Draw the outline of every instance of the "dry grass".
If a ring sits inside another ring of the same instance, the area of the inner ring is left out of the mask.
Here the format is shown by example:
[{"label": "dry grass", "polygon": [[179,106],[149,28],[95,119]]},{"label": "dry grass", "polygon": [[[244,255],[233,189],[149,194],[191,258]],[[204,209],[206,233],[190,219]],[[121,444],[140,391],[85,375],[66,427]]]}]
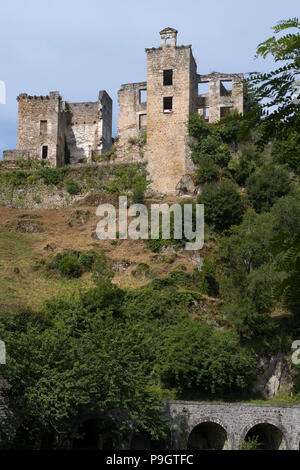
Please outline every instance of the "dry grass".
[{"label": "dry grass", "polygon": [[[172,256],[167,254],[163,257],[152,252],[142,240],[101,241],[92,237],[99,219],[95,214],[95,207],[87,206],[79,209],[90,212],[90,216],[84,225],[69,224],[74,218],[77,208],[69,208],[58,210],[50,210],[28,211],[0,206],[0,305],[9,308],[15,308],[21,305],[39,306],[45,299],[65,293],[70,292],[75,288],[84,287],[91,285],[91,277],[88,273],[76,280],[69,280],[57,277],[57,279],[49,278],[44,270],[34,270],[35,264],[42,259],[49,259],[50,253],[44,248],[51,244],[53,255],[66,249],[82,251],[95,250],[105,250],[106,255],[117,264],[123,260],[127,260],[131,263],[128,269],[117,271],[113,281],[121,287],[137,288],[149,282],[149,277],[139,278],[133,276],[132,272],[140,262],[149,265],[152,277],[164,277],[178,266],[184,263],[189,273],[196,267],[191,261],[189,253],[184,251]],[[20,233],[16,231],[17,222],[23,219],[37,219],[42,225],[43,233]],[[20,271],[15,273],[15,268]]]}]

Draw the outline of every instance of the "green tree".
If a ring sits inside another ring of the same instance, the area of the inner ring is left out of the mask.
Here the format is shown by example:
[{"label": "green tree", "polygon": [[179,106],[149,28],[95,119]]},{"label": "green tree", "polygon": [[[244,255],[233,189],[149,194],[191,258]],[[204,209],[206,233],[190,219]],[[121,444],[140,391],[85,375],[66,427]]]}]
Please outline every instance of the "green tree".
[{"label": "green tree", "polygon": [[281,164],[287,164],[289,168],[293,171],[298,175],[300,175],[300,133],[296,131],[292,132],[292,130],[285,139],[277,137],[273,139],[272,144],[272,156],[275,162]]},{"label": "green tree", "polygon": [[268,165],[255,171],[246,181],[246,187],[250,202],[251,202],[254,208],[258,213],[270,210],[273,204],[281,197],[286,195],[290,189],[290,181],[288,172],[283,168],[272,165]]},{"label": "green tree", "polygon": [[255,170],[262,165],[262,158],[260,154],[256,150],[249,146],[244,146],[240,155],[231,159],[228,165],[228,167],[233,176],[234,179],[239,185],[244,186],[248,177],[255,172]]},{"label": "green tree", "polygon": [[213,328],[200,322],[196,322],[187,318],[183,318],[171,326],[167,333],[162,351],[162,357],[159,369],[162,381],[171,387],[175,387],[180,394],[189,390],[200,392],[223,393],[230,391],[246,389],[253,379],[255,360],[250,351],[240,346],[238,338],[233,332],[223,331],[214,331]]},{"label": "green tree", "polygon": [[[257,113],[256,125],[259,133],[258,144],[261,148],[268,143],[272,138],[289,139],[291,134],[299,130],[300,120],[299,114],[300,104],[292,100],[294,92],[294,82],[299,78],[300,60],[300,37],[299,32],[300,26],[298,18],[291,18],[293,19],[283,20],[273,27],[274,35],[270,38],[258,45],[257,50],[256,57],[266,58],[270,54],[276,63],[279,63],[279,67],[270,73],[250,73],[249,86],[256,99],[263,103],[263,114]],[[249,120],[249,125],[253,127],[253,120]]]},{"label": "green tree", "polygon": [[191,114],[188,125],[189,133],[192,138],[190,144],[192,151],[191,158],[197,166],[197,181],[201,184],[217,180],[220,176],[222,169],[226,168],[231,158],[231,153],[228,144],[232,142],[236,138],[238,130],[240,117],[235,114],[221,120],[220,123],[212,124],[206,123],[203,118],[196,114]]},{"label": "green tree", "polygon": [[202,193],[198,198],[198,203],[204,204],[204,209],[205,221],[218,232],[228,229],[232,225],[240,223],[242,219],[243,207],[242,199],[239,193],[238,193],[236,185],[229,181],[223,181],[214,183],[204,186]]},{"label": "green tree", "polygon": [[7,448],[14,446],[14,429],[23,427],[27,434],[26,448],[40,448],[46,436],[51,434],[53,448],[58,449],[63,447],[65,442],[75,436],[81,417],[87,413],[98,412],[104,417],[112,410],[120,410],[121,421],[114,430],[117,435],[126,432],[133,422],[140,428],[155,438],[162,436],[165,430],[160,395],[155,390],[151,376],[151,366],[147,358],[147,350],[150,344],[147,331],[139,324],[119,322],[110,314],[88,312],[78,299],[61,302],[57,313],[57,300],[54,305],[48,304],[47,311],[35,312],[25,311],[14,314],[2,313],[1,318],[1,337],[5,341],[7,349],[7,365],[1,369],[1,378],[5,385],[1,391],[2,403],[5,415],[0,424],[1,437]]}]

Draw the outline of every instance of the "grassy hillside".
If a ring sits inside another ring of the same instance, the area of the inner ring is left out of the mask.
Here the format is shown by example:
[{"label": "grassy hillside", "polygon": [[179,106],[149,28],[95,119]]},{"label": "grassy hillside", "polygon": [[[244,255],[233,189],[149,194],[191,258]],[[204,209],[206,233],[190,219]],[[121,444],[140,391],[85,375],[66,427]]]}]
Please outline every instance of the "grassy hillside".
[{"label": "grassy hillside", "polygon": [[[196,266],[188,252],[183,251],[177,252],[173,251],[159,254],[152,252],[143,240],[130,240],[100,241],[95,236],[96,225],[99,220],[95,213],[97,207],[89,206],[56,210],[26,211],[1,206],[0,211],[0,281],[1,285],[0,306],[14,308],[27,305],[34,307],[40,306],[44,300],[57,295],[70,292],[80,287],[87,287],[92,284],[91,273],[86,272],[78,279],[65,278],[58,273],[47,271],[43,264],[47,262],[57,254],[67,250],[76,250],[82,252],[93,250],[99,253],[103,251],[111,261],[114,274],[113,282],[120,286],[134,289],[146,284],[153,278],[163,278],[178,267],[184,265],[187,272],[192,272]],[[29,233],[32,229],[37,233]]]}]

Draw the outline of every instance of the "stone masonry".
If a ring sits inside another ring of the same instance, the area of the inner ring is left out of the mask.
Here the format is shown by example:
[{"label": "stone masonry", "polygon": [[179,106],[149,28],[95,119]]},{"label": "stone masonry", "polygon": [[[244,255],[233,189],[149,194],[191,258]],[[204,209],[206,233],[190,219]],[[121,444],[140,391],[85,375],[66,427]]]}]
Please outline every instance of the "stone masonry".
[{"label": "stone masonry", "polygon": [[[190,113],[199,113],[207,122],[215,122],[228,115],[231,109],[236,109],[239,113],[243,113],[243,74],[224,74],[215,72],[208,75],[199,75],[192,51],[191,45],[177,46],[177,29],[165,28],[160,32],[161,46],[146,49],[147,63],[147,81],[122,85],[118,93],[118,99],[120,110],[118,124],[118,140],[116,144],[117,163],[146,162],[152,189],[165,194],[183,194],[190,191],[186,188],[193,188],[193,178],[194,166],[190,157],[190,149],[188,143],[187,124]],[[4,151],[4,160],[15,161],[19,159],[43,159],[53,166],[63,166],[67,161],[73,165],[84,159],[91,162],[96,154],[103,154],[112,146],[112,100],[105,91],[100,91],[97,102],[71,103],[62,100],[59,92],[50,92],[48,96],[30,96],[26,94],[19,95],[18,128],[17,151]]]},{"label": "stone masonry", "polygon": [[248,434],[259,435],[267,450],[299,450],[300,434],[300,406],[284,406],[236,403],[183,402],[170,400],[167,404],[167,411],[171,421],[172,449],[185,449],[189,448],[198,449],[211,448],[216,448],[226,450],[237,450]]},{"label": "stone masonry", "polygon": [[[231,109],[235,108],[239,113],[243,113],[243,74],[223,74],[215,72],[209,75],[199,75],[190,44],[186,46],[177,46],[177,31],[172,28],[166,28],[160,32],[161,40],[161,47],[146,49],[147,59],[147,82],[132,83],[122,85],[118,95],[120,109],[119,120],[119,132],[118,155],[122,161],[139,161],[140,155],[129,150],[127,144],[133,139],[138,139],[141,133],[147,132],[146,157],[150,177],[153,189],[163,193],[176,194],[182,180],[188,177],[194,171],[188,144],[187,127],[188,116],[192,113],[197,112],[209,122],[216,122],[222,117],[227,116]],[[207,85],[208,90],[203,93],[200,88],[203,83]]]},{"label": "stone masonry", "polygon": [[105,91],[99,91],[98,102],[70,103],[62,100],[59,92],[51,92],[46,96],[31,96],[24,94],[18,95],[18,126],[17,151],[4,151],[4,160],[17,160],[21,158],[37,160],[42,159],[48,162],[52,166],[63,166],[66,162],[66,157],[68,153],[71,165],[83,159],[92,160],[94,153],[103,154],[111,147],[112,137],[112,100]]}]

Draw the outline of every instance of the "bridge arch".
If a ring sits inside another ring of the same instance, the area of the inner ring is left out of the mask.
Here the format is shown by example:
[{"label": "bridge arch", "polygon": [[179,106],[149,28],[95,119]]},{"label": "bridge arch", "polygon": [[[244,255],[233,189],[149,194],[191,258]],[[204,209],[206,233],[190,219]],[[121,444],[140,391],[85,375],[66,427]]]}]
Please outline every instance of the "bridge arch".
[{"label": "bridge arch", "polygon": [[245,440],[249,438],[257,437],[260,444],[262,450],[286,450],[289,448],[287,438],[287,432],[281,423],[279,423],[274,420],[268,418],[266,419],[259,419],[251,421],[251,423],[244,428],[240,437],[239,444],[239,448]]},{"label": "bridge arch", "polygon": [[194,450],[225,450],[230,448],[229,439],[229,435],[228,431],[227,426],[222,423],[220,419],[213,419],[208,417],[204,418],[199,422],[194,423],[193,426],[190,426],[190,431],[187,437],[187,449]]}]

